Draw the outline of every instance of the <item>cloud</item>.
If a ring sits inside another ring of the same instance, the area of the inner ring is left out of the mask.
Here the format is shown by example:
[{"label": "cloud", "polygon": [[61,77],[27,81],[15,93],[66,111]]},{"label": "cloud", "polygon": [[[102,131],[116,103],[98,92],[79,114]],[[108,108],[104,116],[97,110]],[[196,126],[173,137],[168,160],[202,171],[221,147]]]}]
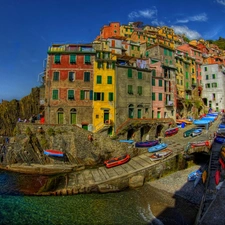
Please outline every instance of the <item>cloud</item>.
[{"label": "cloud", "polygon": [[151,21],[151,24],[154,26],[163,26],[166,24],[164,22],[160,21],[157,20],[159,19],[155,19]]},{"label": "cloud", "polygon": [[192,21],[197,22],[204,22],[208,20],[207,14],[205,13],[201,13],[201,14],[193,16],[188,17],[181,19],[177,19],[176,23],[183,23],[194,22]]},{"label": "cloud", "polygon": [[172,29],[173,27],[175,33],[180,34],[185,34],[185,36],[192,40],[193,39],[197,39],[201,38],[201,36],[197,31],[191,30],[186,26],[172,26]]},{"label": "cloud", "polygon": [[225,6],[225,0],[216,0],[216,2],[224,6]]},{"label": "cloud", "polygon": [[133,11],[132,12],[128,14],[129,19],[133,19],[137,18],[142,17],[150,19],[155,18],[157,15],[157,10],[155,7],[152,9],[147,9],[143,10]]}]

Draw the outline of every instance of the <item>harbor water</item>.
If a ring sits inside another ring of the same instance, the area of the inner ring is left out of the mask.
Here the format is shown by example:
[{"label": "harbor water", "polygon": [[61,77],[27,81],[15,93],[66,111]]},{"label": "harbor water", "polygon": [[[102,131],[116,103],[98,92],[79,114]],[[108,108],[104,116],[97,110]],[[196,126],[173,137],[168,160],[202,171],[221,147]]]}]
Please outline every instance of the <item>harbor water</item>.
[{"label": "harbor water", "polygon": [[[168,193],[160,191],[153,187],[148,183],[139,189],[127,190],[121,192],[101,194],[81,194],[69,196],[25,196],[20,193],[21,187],[20,181],[28,178],[26,175],[8,172],[0,170],[0,225],[53,225],[94,224],[98,225],[125,224],[169,224],[178,224],[189,225],[193,224],[194,219],[197,213],[197,208],[183,199],[180,199]],[[38,177],[32,177],[32,179],[41,179]]]}]

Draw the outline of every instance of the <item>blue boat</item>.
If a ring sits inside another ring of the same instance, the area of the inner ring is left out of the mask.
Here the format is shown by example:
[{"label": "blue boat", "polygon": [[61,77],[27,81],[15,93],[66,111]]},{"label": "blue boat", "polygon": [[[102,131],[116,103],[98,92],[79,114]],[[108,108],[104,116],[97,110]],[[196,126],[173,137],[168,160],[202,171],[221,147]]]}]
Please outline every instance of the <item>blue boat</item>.
[{"label": "blue boat", "polygon": [[220,144],[221,144],[225,143],[225,137],[221,137],[217,136],[214,140],[216,142]]},{"label": "blue boat", "polygon": [[150,153],[159,151],[168,147],[168,144],[164,143],[159,143],[161,144],[158,144],[149,148],[148,147],[148,152],[150,152]]},{"label": "blue boat", "polygon": [[131,144],[135,141],[133,140],[119,140],[119,142],[123,143],[127,143]]},{"label": "blue boat", "polygon": [[213,121],[208,120],[204,120],[200,119],[202,120],[195,120],[192,122],[196,125],[208,125]]},{"label": "blue boat", "polygon": [[205,121],[206,120],[213,121],[211,122],[215,121],[215,117],[211,117],[207,116],[205,117],[203,117],[200,119]]},{"label": "blue boat", "polygon": [[225,128],[225,123],[220,123],[218,127],[219,128]]},{"label": "blue boat", "polygon": [[213,113],[210,113],[206,114],[206,116],[217,117],[218,117],[218,112],[217,114]]},{"label": "blue boat", "polygon": [[158,144],[160,142],[157,140],[153,140],[155,141],[149,141],[141,142],[137,142],[135,143],[135,147],[146,147],[144,148],[154,146]]},{"label": "blue boat", "polygon": [[202,171],[199,169],[198,169],[194,171],[190,173],[189,173],[188,177],[188,181],[195,181],[197,177],[202,176]]}]

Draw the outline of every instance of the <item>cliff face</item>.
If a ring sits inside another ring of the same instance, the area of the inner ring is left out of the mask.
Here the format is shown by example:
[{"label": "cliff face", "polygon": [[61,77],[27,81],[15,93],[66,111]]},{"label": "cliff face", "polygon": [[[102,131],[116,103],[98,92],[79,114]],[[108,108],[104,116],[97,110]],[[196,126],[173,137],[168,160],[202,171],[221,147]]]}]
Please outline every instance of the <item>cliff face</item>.
[{"label": "cliff face", "polygon": [[29,119],[34,113],[36,115],[41,112],[39,112],[40,108],[40,103],[39,105],[40,99],[40,89],[38,88],[33,88],[31,91],[30,95],[26,96],[20,100],[4,101],[0,104],[0,135],[13,136],[13,132],[19,117],[23,120],[25,119]]}]

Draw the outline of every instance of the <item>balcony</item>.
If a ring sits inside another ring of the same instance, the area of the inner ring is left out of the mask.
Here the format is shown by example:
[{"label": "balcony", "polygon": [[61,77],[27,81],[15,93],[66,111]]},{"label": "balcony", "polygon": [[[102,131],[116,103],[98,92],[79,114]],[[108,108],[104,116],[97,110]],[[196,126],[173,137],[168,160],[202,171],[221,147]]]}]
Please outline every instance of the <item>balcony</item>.
[{"label": "balcony", "polygon": [[63,53],[67,52],[76,53],[95,53],[95,50],[90,46],[72,46],[63,45],[59,46],[49,47],[48,52],[49,53]]},{"label": "balcony", "polygon": [[166,107],[173,107],[174,105],[173,101],[166,101],[165,104]]}]

